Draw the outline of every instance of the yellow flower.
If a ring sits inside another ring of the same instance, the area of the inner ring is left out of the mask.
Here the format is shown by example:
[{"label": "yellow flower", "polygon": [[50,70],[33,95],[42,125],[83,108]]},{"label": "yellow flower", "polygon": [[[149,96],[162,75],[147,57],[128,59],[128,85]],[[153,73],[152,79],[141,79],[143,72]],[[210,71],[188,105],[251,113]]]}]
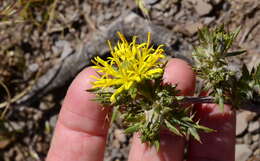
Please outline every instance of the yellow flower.
[{"label": "yellow flower", "polygon": [[125,90],[129,89],[135,84],[145,79],[152,79],[156,76],[163,73],[162,64],[158,59],[164,58],[164,51],[161,45],[156,49],[149,47],[150,43],[150,33],[148,33],[148,38],[147,42],[140,44],[136,44],[136,37],[133,37],[132,43],[128,43],[126,39],[122,34],[118,32],[121,41],[117,43],[113,50],[110,42],[108,42],[110,48],[111,56],[106,61],[101,59],[100,57],[96,57],[91,61],[95,64],[94,68],[98,69],[98,71],[101,75],[100,79],[99,77],[93,77],[97,80],[93,83],[93,88],[99,88],[112,87],[116,89],[112,96],[111,96],[110,100],[113,104],[116,100],[116,97]]}]

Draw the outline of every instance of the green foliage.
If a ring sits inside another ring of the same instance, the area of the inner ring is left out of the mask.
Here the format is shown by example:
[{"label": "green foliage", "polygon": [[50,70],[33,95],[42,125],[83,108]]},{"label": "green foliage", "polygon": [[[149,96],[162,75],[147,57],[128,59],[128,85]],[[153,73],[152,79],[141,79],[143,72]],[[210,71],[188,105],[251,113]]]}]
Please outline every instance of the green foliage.
[{"label": "green foliage", "polygon": [[[139,132],[141,141],[153,145],[158,149],[160,144],[160,134],[161,129],[167,129],[171,132],[179,136],[185,137],[190,135],[199,142],[201,142],[199,132],[212,132],[215,130],[199,125],[199,118],[195,119],[195,115],[192,106],[183,108],[183,104],[188,97],[183,96],[179,96],[180,92],[176,89],[177,85],[163,84],[163,73],[166,62],[162,64],[166,58],[164,56],[154,57],[153,62],[158,62],[159,65],[149,67],[142,75],[139,71],[143,71],[144,67],[148,65],[146,61],[152,59],[150,54],[155,53],[145,52],[144,57],[133,64],[134,70],[130,70],[123,66],[119,67],[113,62],[109,65],[106,61],[98,60],[104,64],[99,66],[106,75],[96,79],[105,85],[92,88],[87,90],[96,94],[95,100],[106,106],[113,107],[112,122],[117,118],[121,119],[126,128],[125,132],[130,133]],[[195,49],[193,56],[195,63],[194,69],[198,77],[203,81],[204,85],[202,90],[207,91],[210,97],[213,98],[214,102],[219,104],[223,111],[225,104],[230,104],[234,107],[238,107],[250,101],[260,103],[260,65],[252,70],[250,72],[245,65],[242,68],[242,75],[229,69],[227,57],[236,56],[244,53],[244,50],[236,51],[229,51],[235,38],[238,36],[239,28],[234,32],[228,32],[224,30],[224,25],[213,30],[206,28],[199,31],[200,43]],[[136,81],[119,92],[115,97],[115,101],[111,101],[111,98],[119,87],[129,83],[132,78],[134,72],[136,78],[141,78]],[[131,52],[135,51],[141,52],[141,47],[136,50],[121,50],[120,55],[128,55],[127,59],[122,61],[131,60],[135,60],[136,56]],[[115,81],[117,77],[107,73],[111,71],[113,73],[122,72],[122,78],[125,77],[123,83],[118,84],[108,83]],[[145,43],[142,47],[149,48],[149,43]],[[144,77],[145,73],[149,73],[150,77]],[[126,77],[128,71],[132,76]],[[125,63],[118,60],[118,64]],[[114,57],[118,57],[114,52]]]},{"label": "green foliage", "polygon": [[238,80],[236,85],[239,87],[234,90],[235,99],[237,102],[238,106],[240,105],[248,102],[248,100],[252,100],[253,102],[260,103],[259,99],[260,89],[260,65],[258,65],[255,69],[254,67],[251,71],[251,73],[246,66],[247,65],[243,65],[242,70],[242,74]]},{"label": "green foliage", "polygon": [[228,69],[228,62],[226,58],[231,56],[235,56],[244,53],[244,50],[230,52],[228,51],[238,34],[240,29],[233,32],[228,32],[224,30],[224,24],[214,30],[209,30],[208,28],[204,28],[199,31],[199,37],[200,45],[196,47],[192,55],[195,62],[194,69],[198,77],[202,79],[205,85],[203,89],[205,91],[209,91],[209,95],[214,97],[216,103],[218,103],[223,110],[224,107],[224,100],[229,101],[233,100],[231,98],[233,94],[237,84],[236,73]]},{"label": "green foliage", "polygon": [[[177,96],[179,92],[174,85],[167,84],[162,86],[161,84],[162,80],[162,76],[158,78],[156,78],[153,83],[149,80],[143,80],[138,84],[137,88],[133,87],[127,91],[125,91],[119,96],[118,100],[114,106],[111,120],[115,120],[116,116],[119,116],[124,124],[128,127],[125,131],[127,133],[131,133],[139,131],[141,134],[141,141],[146,142],[159,148],[159,144],[160,140],[159,135],[160,129],[164,127],[165,128],[177,135],[182,136],[192,135],[196,140],[200,141],[200,138],[198,134],[198,131],[210,132],[214,130],[207,128],[199,125],[199,123],[194,121],[194,114],[190,107],[182,108],[181,100],[185,97]],[[114,92],[104,92],[105,87],[104,89],[97,88],[87,90],[96,93],[96,98],[95,100],[100,102],[105,105],[109,106],[109,99]]]}]

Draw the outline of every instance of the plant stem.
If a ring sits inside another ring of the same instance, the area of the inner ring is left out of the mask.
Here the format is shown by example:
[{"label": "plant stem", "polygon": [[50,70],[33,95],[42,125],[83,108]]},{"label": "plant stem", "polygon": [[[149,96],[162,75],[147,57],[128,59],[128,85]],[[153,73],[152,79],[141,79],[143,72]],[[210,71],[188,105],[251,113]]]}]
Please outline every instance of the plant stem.
[{"label": "plant stem", "polygon": [[[214,100],[214,98],[210,96],[203,97],[189,96],[185,96],[183,100],[181,101],[184,103],[215,103]],[[256,102],[251,100],[241,105],[239,108],[242,109],[254,112],[260,114],[260,102]],[[228,105],[232,104],[229,102],[225,102],[225,104],[230,104]]]}]

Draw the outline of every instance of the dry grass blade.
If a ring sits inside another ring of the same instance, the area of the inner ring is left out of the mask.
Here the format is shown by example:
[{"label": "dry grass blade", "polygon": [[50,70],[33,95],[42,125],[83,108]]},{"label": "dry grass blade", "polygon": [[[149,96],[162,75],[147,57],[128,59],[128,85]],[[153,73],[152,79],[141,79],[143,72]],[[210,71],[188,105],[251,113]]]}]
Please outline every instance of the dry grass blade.
[{"label": "dry grass blade", "polygon": [[8,88],[4,83],[4,81],[3,83],[0,79],[0,85],[3,87],[7,94],[7,100],[5,104],[6,105],[2,107],[6,107],[5,108],[2,113],[1,115],[1,119],[3,119],[10,106],[11,102],[11,94]]}]

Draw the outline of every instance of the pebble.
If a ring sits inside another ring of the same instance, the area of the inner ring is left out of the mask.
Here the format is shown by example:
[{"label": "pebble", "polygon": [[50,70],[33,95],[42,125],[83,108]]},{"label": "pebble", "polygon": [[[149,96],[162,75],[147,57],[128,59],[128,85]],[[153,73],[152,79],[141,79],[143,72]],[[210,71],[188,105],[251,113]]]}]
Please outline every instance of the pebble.
[{"label": "pebble", "polygon": [[260,148],[259,148],[254,151],[254,155],[259,156],[260,156]]},{"label": "pebble", "polygon": [[202,28],[203,25],[201,23],[197,22],[193,23],[191,23],[185,24],[185,29],[188,33],[188,34],[192,36],[193,35],[201,28]]},{"label": "pebble", "polygon": [[50,125],[53,127],[55,127],[56,123],[58,119],[58,115],[55,115],[51,117],[50,120]]},{"label": "pebble", "polygon": [[113,16],[113,14],[111,13],[106,13],[104,16],[104,17],[106,20],[110,20]]},{"label": "pebble", "polygon": [[255,141],[260,141],[259,138],[260,140],[260,134],[256,134],[252,136],[252,140]]},{"label": "pebble", "polygon": [[250,149],[248,145],[244,144],[237,144],[235,147],[236,152],[235,155],[235,160],[238,161],[247,161],[247,160],[251,155],[253,153],[251,149]]},{"label": "pebble", "polygon": [[249,126],[248,131],[252,133],[259,131],[260,127],[259,122],[257,121],[253,122],[250,122]]},{"label": "pebble", "polygon": [[244,136],[243,140],[244,138],[244,143],[250,145],[252,142],[252,137],[250,133],[248,133]]},{"label": "pebble", "polygon": [[125,133],[124,135],[124,130],[119,129],[115,129],[114,135],[117,140],[121,142],[125,142],[127,139]]},{"label": "pebble", "polygon": [[251,146],[250,144],[250,149],[253,151],[258,148],[260,148],[259,145],[260,144],[258,140],[257,142],[254,142]]},{"label": "pebble", "polygon": [[113,1],[111,0],[101,0],[101,3],[103,3],[107,5],[111,3]]},{"label": "pebble", "polygon": [[40,111],[41,110],[45,110],[49,109],[49,108],[48,104],[42,101],[39,106]]},{"label": "pebble", "polygon": [[70,43],[68,41],[62,40],[58,40],[55,44],[55,46],[61,50],[62,50],[61,59],[64,59],[65,58],[72,53],[73,50]]},{"label": "pebble", "polygon": [[208,25],[212,23],[215,19],[215,17],[206,17],[204,20],[204,24]]},{"label": "pebble", "polygon": [[159,0],[144,0],[144,3],[148,5],[153,5],[159,2]]},{"label": "pebble", "polygon": [[236,117],[237,117],[236,120],[236,126],[237,124],[236,131],[236,136],[243,134],[243,132],[247,129],[248,125],[248,122],[252,120],[254,117],[254,113],[247,111],[243,111],[239,113],[238,113]]},{"label": "pebble", "polygon": [[39,65],[35,63],[31,64],[30,64],[28,68],[30,72],[35,72],[39,69]]},{"label": "pebble", "polygon": [[213,8],[211,5],[203,0],[196,0],[197,4],[196,2],[195,8],[196,12],[200,15],[198,16],[203,16],[209,14]]}]

